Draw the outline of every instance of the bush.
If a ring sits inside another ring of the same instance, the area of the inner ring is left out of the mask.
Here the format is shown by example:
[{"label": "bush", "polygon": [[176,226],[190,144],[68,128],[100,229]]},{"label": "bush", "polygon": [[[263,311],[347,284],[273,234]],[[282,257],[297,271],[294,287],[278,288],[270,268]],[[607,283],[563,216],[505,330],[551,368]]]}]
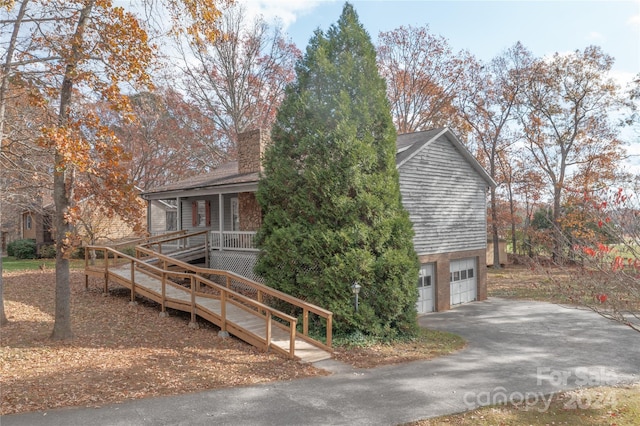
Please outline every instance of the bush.
[{"label": "bush", "polygon": [[39,252],[39,256],[42,258],[50,259],[55,258],[56,254],[56,249],[54,245],[43,245],[42,247],[41,245]]},{"label": "bush", "polygon": [[16,240],[8,244],[7,251],[9,256],[13,256],[18,259],[32,259],[36,258],[36,244],[34,240],[28,239],[23,239],[19,240]]}]

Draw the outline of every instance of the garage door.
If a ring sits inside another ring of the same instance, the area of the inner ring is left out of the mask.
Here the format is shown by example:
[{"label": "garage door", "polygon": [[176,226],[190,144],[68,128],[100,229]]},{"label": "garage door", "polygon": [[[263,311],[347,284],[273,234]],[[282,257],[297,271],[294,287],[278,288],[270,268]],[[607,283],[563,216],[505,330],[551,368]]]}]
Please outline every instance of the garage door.
[{"label": "garage door", "polygon": [[418,282],[418,296],[417,309],[418,313],[425,313],[434,311],[434,264],[431,263],[421,265]]},{"label": "garage door", "polygon": [[450,302],[452,306],[473,301],[477,299],[477,278],[475,258],[468,258],[466,259],[455,260],[450,262]]}]

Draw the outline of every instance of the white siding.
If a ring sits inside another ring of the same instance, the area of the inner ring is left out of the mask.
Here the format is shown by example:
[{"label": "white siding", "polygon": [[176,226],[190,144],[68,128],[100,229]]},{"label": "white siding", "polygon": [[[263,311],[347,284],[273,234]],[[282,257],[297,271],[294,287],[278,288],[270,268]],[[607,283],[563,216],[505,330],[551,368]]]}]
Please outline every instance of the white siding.
[{"label": "white siding", "polygon": [[[182,229],[195,232],[207,229],[218,231],[219,229],[219,200],[218,195],[215,195],[202,198],[182,198]],[[192,201],[207,200],[211,202],[211,207],[210,211],[211,217],[211,227],[194,227],[192,223]],[[230,199],[239,196],[236,194],[224,194],[223,197],[224,219],[223,230],[227,231],[231,231],[230,206]]]},{"label": "white siding", "polygon": [[149,233],[164,232],[166,228],[166,210],[156,201],[154,200],[150,202]]},{"label": "white siding", "polygon": [[418,255],[443,253],[486,248],[486,190],[487,184],[446,138],[441,136],[400,167],[400,182],[403,204],[408,211],[415,231],[414,245]]}]

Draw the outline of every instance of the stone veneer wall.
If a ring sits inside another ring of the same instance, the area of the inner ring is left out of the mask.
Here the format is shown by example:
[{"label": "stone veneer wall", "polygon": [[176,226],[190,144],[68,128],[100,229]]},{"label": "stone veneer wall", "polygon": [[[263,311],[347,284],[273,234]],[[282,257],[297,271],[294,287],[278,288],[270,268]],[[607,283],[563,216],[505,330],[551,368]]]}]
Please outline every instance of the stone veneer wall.
[{"label": "stone veneer wall", "polygon": [[[265,149],[270,140],[270,133],[261,129],[257,129],[238,134],[238,174],[260,172],[262,169],[262,157]],[[241,231],[258,231],[262,223],[262,212],[254,193],[246,193],[239,193],[239,223]]]},{"label": "stone veneer wall", "polygon": [[255,196],[255,193],[244,192],[238,194],[239,210],[239,221],[240,231],[258,231],[262,223],[262,214],[260,206]]},{"label": "stone veneer wall", "polygon": [[242,174],[247,173],[258,172],[262,170],[261,160],[266,146],[270,140],[270,136],[268,132],[260,129],[256,129],[239,134],[237,146],[238,150],[238,173]]}]

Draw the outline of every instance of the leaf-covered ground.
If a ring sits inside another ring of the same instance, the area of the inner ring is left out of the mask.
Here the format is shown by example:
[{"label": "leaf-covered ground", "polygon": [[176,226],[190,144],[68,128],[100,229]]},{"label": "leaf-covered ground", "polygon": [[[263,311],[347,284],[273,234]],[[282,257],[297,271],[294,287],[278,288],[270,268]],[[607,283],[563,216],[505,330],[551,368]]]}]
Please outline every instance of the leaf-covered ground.
[{"label": "leaf-covered ground", "polygon": [[265,354],[234,338],[218,338],[216,327],[202,320],[199,330],[188,328],[188,317],[175,311],[168,317],[160,319],[158,306],[139,298],[136,306],[129,305],[127,291],[114,289],[107,298],[102,295],[100,282],[91,279],[88,292],[84,288],[84,274],[80,271],[71,272],[73,340],[55,343],[49,339],[53,326],[55,276],[51,270],[43,272],[4,272],[5,309],[11,323],[0,330],[0,415],[68,406],[96,406],[144,397],[187,393],[209,389],[251,384],[326,374],[321,370],[271,354]]}]

